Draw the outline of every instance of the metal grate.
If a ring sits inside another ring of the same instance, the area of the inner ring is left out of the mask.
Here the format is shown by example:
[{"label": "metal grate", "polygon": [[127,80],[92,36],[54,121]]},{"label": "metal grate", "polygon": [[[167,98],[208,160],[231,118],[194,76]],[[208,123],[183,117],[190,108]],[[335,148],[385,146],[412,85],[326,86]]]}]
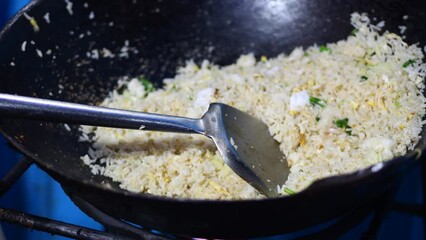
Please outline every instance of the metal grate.
[{"label": "metal grate", "polygon": [[[97,240],[120,239],[124,240],[131,239],[160,240],[181,238],[181,237],[158,233],[154,233],[149,230],[137,227],[122,220],[111,217],[77,196],[70,195],[71,199],[80,209],[105,227],[108,231],[100,231],[80,226],[59,221],[4,208],[0,208],[0,221],[18,225],[28,228],[74,239]],[[377,239],[380,232],[384,217],[390,211],[396,211],[423,217],[426,216],[426,209],[424,204],[400,204],[393,201],[396,190],[396,187],[384,194],[377,199],[361,209],[335,220],[323,227],[305,234],[298,235],[297,238],[306,239],[334,239],[343,235],[368,218],[371,218],[368,224],[367,230],[363,233],[362,239]],[[0,196],[4,195],[26,171],[33,163],[29,160],[23,157],[0,181]],[[422,186],[423,196],[426,197],[426,164],[422,160]]]}]

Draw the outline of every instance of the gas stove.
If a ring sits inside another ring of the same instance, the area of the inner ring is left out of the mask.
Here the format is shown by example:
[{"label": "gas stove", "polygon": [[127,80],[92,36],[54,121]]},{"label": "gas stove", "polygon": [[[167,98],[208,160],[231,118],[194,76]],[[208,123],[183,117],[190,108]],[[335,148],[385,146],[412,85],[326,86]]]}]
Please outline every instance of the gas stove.
[{"label": "gas stove", "polygon": [[[420,221],[425,215],[425,207],[421,202],[415,201],[419,193],[425,194],[424,187],[414,183],[425,182],[426,170],[426,163],[423,164],[415,169],[405,178],[400,186],[387,192],[375,201],[360,209],[345,216],[299,231],[276,236],[270,236],[257,239],[268,239],[272,240],[279,239],[380,239],[399,238],[398,233],[405,239],[416,239],[420,238],[424,228]],[[4,223],[14,224],[28,229],[45,232],[51,235],[58,235],[73,239],[194,239],[187,236],[176,236],[152,230],[142,228],[108,215],[77,196],[72,195],[68,196],[79,209],[102,226],[101,230],[65,222],[31,214],[14,209],[10,209],[0,206],[0,220]],[[33,164],[31,160],[23,157],[4,175],[0,182],[0,195],[3,196],[13,189],[14,184],[24,175]],[[28,199],[37,196],[27,196]],[[9,159],[2,159],[4,163]],[[418,190],[412,187],[418,186]],[[417,229],[412,228],[417,225]]]}]

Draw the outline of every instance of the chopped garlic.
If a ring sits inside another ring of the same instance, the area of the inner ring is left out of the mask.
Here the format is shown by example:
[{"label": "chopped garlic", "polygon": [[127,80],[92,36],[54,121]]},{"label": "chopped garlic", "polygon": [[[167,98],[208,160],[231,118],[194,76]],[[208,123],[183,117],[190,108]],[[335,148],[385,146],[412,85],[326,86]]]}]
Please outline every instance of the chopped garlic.
[{"label": "chopped garlic", "polygon": [[244,82],[244,78],[237,74],[230,74],[230,79],[235,83],[239,84],[243,84]]},{"label": "chopped garlic", "polygon": [[235,148],[236,151],[238,148],[238,147],[235,143],[232,137],[231,136],[230,141],[231,145]]},{"label": "chopped garlic", "polygon": [[295,111],[301,110],[303,107],[309,104],[309,96],[307,92],[308,91],[300,91],[302,92],[293,93],[290,98],[290,110]]},{"label": "chopped garlic", "polygon": [[256,61],[253,54],[251,53],[252,54],[243,55],[238,59],[236,65],[242,67],[251,67],[255,65]]},{"label": "chopped garlic", "polygon": [[210,101],[214,94],[214,89],[212,88],[201,89],[197,94],[196,99],[194,102],[194,106],[205,107],[209,105]]},{"label": "chopped garlic", "polygon": [[42,17],[45,19],[46,23],[50,24],[50,13],[48,12]]},{"label": "chopped garlic", "polygon": [[295,48],[291,53],[289,56],[289,59],[292,60],[297,60],[301,58],[302,56],[303,58],[304,53],[303,48],[299,47],[297,48]]},{"label": "chopped garlic", "polygon": [[70,15],[73,15],[73,8],[72,10],[73,6],[73,3],[69,0],[65,0],[66,5],[66,9]]},{"label": "chopped garlic", "polygon": [[27,51],[26,50],[27,41],[24,41],[21,46],[21,51],[23,52]]}]

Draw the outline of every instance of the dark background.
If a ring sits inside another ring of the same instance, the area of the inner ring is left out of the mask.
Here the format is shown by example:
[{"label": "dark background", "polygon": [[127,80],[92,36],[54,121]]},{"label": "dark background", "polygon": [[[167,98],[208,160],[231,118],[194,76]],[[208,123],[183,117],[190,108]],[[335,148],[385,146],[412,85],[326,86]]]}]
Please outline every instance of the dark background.
[{"label": "dark background", "polygon": [[[101,225],[95,222],[79,210],[70,200],[65,194],[58,183],[57,183],[49,176],[33,164],[29,169],[12,189],[4,196],[0,198],[0,206],[7,208],[16,209],[29,213],[62,221],[75,224],[79,224],[96,229],[102,229]],[[32,231],[17,226],[2,223],[3,236],[0,235],[0,240],[6,239],[9,240],[61,240],[68,239],[60,236],[53,236],[49,234],[36,231]],[[21,8],[31,0],[0,0],[0,29],[3,28],[4,24]],[[2,177],[12,165],[19,160],[21,156],[10,149],[7,145],[4,139],[0,135],[0,173]]]}]

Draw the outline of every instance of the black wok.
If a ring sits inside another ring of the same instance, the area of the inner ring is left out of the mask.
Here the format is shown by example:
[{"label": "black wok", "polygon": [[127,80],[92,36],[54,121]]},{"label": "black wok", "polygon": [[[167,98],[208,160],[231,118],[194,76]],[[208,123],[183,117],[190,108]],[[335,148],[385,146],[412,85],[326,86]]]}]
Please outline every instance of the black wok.
[{"label": "black wok", "polygon": [[[348,1],[311,1],[307,0],[277,1],[116,1],[91,0],[86,7],[83,1],[74,1],[71,16],[64,1],[50,0],[36,0],[17,15],[0,34],[0,92],[83,103],[96,104],[115,86],[117,78],[125,75],[136,76],[143,74],[160,86],[163,78],[173,76],[177,67],[183,65],[186,60],[193,59],[198,63],[203,59],[209,59],[220,65],[230,64],[242,53],[254,52],[257,56],[264,55],[272,57],[282,52],[288,53],[295,47],[336,41],[345,38],[352,30],[349,18],[352,11],[366,12],[380,20],[386,20],[386,28],[397,33],[399,25],[407,25],[407,42],[426,45],[426,33],[424,29],[426,6],[425,1]],[[117,184],[105,177],[92,175],[89,168],[78,158],[87,151],[90,144],[78,141],[77,126],[72,126],[72,132],[58,124],[1,118],[0,128],[4,136],[20,151],[33,160],[60,183],[67,193],[78,196],[110,215],[150,228],[176,234],[209,237],[248,237],[272,235],[308,227],[343,215],[354,210],[375,199],[396,184],[408,168],[416,164],[425,147],[424,135],[416,150],[385,163],[383,168],[376,172],[369,168],[352,174],[329,178],[316,182],[306,190],[293,196],[274,199],[239,201],[178,200],[128,192],[119,188]],[[110,49],[116,57],[94,59],[92,50]],[[22,14],[24,12],[35,18],[40,29],[37,33]],[[120,56],[120,50],[128,40],[129,45],[128,58]],[[50,23],[45,22],[43,16],[49,12]],[[25,53],[21,48],[26,40]],[[407,20],[403,20],[404,14],[409,16]],[[44,53],[40,57],[36,49]]]}]

